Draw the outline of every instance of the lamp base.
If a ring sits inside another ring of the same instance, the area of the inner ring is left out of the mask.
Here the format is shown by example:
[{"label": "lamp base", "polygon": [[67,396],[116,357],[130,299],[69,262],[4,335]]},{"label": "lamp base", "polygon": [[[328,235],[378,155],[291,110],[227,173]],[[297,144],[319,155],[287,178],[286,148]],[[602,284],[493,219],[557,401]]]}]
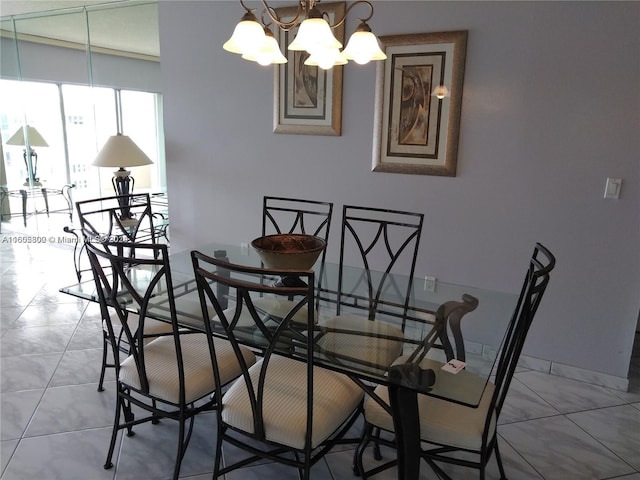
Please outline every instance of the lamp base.
[{"label": "lamp base", "polygon": [[[25,179],[23,186],[42,186],[42,184],[37,176],[38,155],[32,147],[28,153],[26,147],[23,151],[23,158],[25,165],[26,170],[30,176]],[[32,165],[30,170],[29,165]],[[30,177],[32,181],[30,183]]]},{"label": "lamp base", "polygon": [[[133,192],[134,180],[130,175],[130,171],[120,167],[118,170],[114,171],[114,175],[112,178],[112,183],[116,194],[120,196],[129,195]],[[122,214],[120,216],[122,222],[136,222],[130,211],[129,199],[124,197],[119,199]]]}]

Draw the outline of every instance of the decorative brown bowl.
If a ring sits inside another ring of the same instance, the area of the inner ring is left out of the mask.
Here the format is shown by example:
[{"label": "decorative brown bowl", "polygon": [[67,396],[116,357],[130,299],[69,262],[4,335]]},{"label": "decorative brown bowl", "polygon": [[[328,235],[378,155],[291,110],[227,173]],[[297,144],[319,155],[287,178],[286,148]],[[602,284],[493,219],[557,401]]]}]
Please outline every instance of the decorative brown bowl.
[{"label": "decorative brown bowl", "polygon": [[251,242],[252,247],[256,250],[264,265],[268,268],[278,269],[307,270],[313,266],[319,256],[326,247],[326,242],[321,238],[312,235],[300,234],[277,234],[260,237],[255,239]]}]

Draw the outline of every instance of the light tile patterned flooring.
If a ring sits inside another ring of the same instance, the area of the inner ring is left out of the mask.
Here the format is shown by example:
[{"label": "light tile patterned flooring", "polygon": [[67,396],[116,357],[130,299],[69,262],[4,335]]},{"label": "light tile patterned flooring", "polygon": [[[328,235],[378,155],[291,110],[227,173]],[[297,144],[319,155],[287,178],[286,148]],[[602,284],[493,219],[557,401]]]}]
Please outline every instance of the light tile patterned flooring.
[{"label": "light tile patterned flooring", "polygon": [[[118,442],[113,470],[102,469],[110,435],[114,406],[112,373],[103,393],[96,392],[101,353],[101,325],[96,307],[57,292],[58,288],[74,281],[70,246],[56,242],[62,228],[50,231],[45,244],[15,243],[19,237],[30,238],[19,233],[6,233],[12,226],[5,223],[0,238],[0,302],[1,312],[0,335],[1,458],[2,480],[157,480],[171,478],[176,429],[172,422],[138,426],[134,437],[123,436]],[[510,480],[529,479],[565,480],[612,479],[640,480],[640,349],[637,341],[632,366],[631,390],[622,392],[532,371],[519,371],[515,376],[499,425],[500,444],[507,473]],[[214,416],[199,416],[181,472],[183,479],[201,480],[210,478],[213,464]],[[313,469],[314,479],[351,480],[352,449],[343,449],[330,454]],[[268,463],[227,475],[227,480],[297,479],[296,471]],[[454,479],[478,479],[477,472],[459,468],[448,468]],[[499,479],[496,463],[491,460],[488,479]],[[436,479],[425,465],[420,479]],[[388,471],[374,478],[388,480],[395,478],[395,473]],[[226,449],[225,458],[235,455],[233,449]]]}]

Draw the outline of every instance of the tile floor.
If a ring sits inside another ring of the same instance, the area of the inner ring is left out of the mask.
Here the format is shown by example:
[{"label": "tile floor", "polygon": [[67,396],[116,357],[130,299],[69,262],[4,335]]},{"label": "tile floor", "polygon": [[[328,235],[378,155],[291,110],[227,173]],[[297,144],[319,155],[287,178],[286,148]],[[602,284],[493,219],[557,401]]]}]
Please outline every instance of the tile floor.
[{"label": "tile floor", "polygon": [[[103,393],[96,392],[101,352],[101,329],[96,307],[57,292],[58,287],[74,282],[70,245],[59,242],[61,227],[45,236],[45,243],[16,243],[30,238],[5,223],[0,238],[0,336],[1,457],[2,480],[167,480],[172,469],[176,428],[171,422],[138,426],[134,437],[120,439],[111,471],[102,468],[110,434],[114,403],[112,374]],[[509,479],[585,480],[612,479],[640,480],[640,348],[636,348],[632,364],[633,375],[629,392],[617,391],[524,369],[516,374],[499,424],[500,446]],[[215,417],[208,415],[199,417],[181,472],[183,479],[200,480],[211,478]],[[314,468],[314,479],[354,479],[350,470],[352,450],[346,449],[330,454]],[[271,463],[227,474],[227,480],[282,479],[297,478],[295,471]],[[477,473],[461,468],[448,468],[454,479],[478,478]],[[496,463],[491,460],[488,479],[498,479]],[[425,466],[420,479],[436,479]],[[396,476],[388,471],[374,478],[389,480]],[[230,448],[224,457],[235,455]]]}]

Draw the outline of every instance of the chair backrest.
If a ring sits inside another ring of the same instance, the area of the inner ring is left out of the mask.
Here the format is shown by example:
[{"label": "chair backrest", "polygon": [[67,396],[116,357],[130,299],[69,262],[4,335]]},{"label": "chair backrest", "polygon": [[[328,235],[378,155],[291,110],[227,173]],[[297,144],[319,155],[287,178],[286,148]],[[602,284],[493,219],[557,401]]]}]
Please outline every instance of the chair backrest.
[{"label": "chair backrest", "polygon": [[[296,356],[306,362],[307,404],[307,418],[312,418],[313,380],[314,277],[314,271],[298,271],[294,273],[308,285],[291,287],[263,283],[264,276],[276,277],[292,272],[237,265],[193,251],[191,255],[204,318],[212,318],[211,322],[205,322],[208,335],[217,335],[225,337],[230,341],[242,370],[242,377],[249,393],[253,420],[253,436],[264,441],[263,394],[267,367],[272,358],[285,349],[288,356]],[[262,358],[258,380],[252,383],[249,368],[239,348],[244,344],[260,349]],[[294,299],[283,303],[286,307],[276,315],[262,311],[253,302],[265,296],[272,296],[283,299]],[[215,394],[222,398],[219,367],[214,359],[214,376],[218,390]],[[224,305],[226,299],[219,298],[219,291],[228,291],[228,306]],[[309,441],[312,433],[309,427],[307,434]],[[300,314],[305,315],[305,322],[301,322]]]},{"label": "chair backrest", "polygon": [[[117,343],[118,335],[114,330],[111,313],[116,315],[130,349],[129,353],[134,359],[140,381],[140,391],[145,394],[150,394],[145,359],[145,324],[152,313],[156,319],[159,314],[172,324],[178,371],[178,377],[181,395],[184,395],[184,372],[175,305],[167,247],[161,244],[134,244],[107,241],[107,242],[88,242],[86,246],[95,282],[101,310],[101,315],[106,325],[111,341],[117,375],[120,363],[120,350]],[[135,247],[135,255],[131,256],[123,252]]]},{"label": "chair backrest", "polygon": [[[289,233],[295,233],[312,235],[322,238],[328,245],[333,208],[333,203],[320,201],[271,196],[263,196],[262,235]],[[320,265],[316,277],[318,283],[322,282],[327,251],[327,247],[322,251]]]},{"label": "chair backrest", "polygon": [[506,332],[498,359],[495,380],[495,390],[492,405],[495,409],[497,416],[500,413],[530,327],[549,281],[550,273],[555,265],[555,257],[548,249],[539,243],[537,243],[532,254],[518,301]]},{"label": "chair backrest", "polygon": [[145,242],[156,243],[156,235],[149,193],[105,197],[76,202],[76,207],[81,228],[85,239],[89,238],[104,241],[114,240],[126,242]]},{"label": "chair backrest", "polygon": [[[405,318],[407,314],[424,215],[420,213],[344,205],[343,209],[337,297],[337,314],[341,313],[341,306],[366,309],[371,320],[385,309],[383,298],[390,291],[398,298],[397,302],[401,307],[400,312],[389,314]],[[361,268],[363,272],[353,279],[347,274],[348,266],[344,264],[347,258],[351,266]],[[405,283],[400,285],[397,281],[400,277]],[[381,273],[371,274],[374,270]]]},{"label": "chair backrest", "polygon": [[[297,233],[318,236],[328,243],[333,209],[333,203],[327,202],[280,197],[266,196],[263,199],[262,235],[289,233]],[[321,264],[324,265],[326,254],[326,247],[322,254]]]},{"label": "chair backrest", "polygon": [[317,236],[328,242],[333,207],[333,203],[327,202],[279,197],[265,196],[263,202],[262,235],[289,233],[299,233]]}]

